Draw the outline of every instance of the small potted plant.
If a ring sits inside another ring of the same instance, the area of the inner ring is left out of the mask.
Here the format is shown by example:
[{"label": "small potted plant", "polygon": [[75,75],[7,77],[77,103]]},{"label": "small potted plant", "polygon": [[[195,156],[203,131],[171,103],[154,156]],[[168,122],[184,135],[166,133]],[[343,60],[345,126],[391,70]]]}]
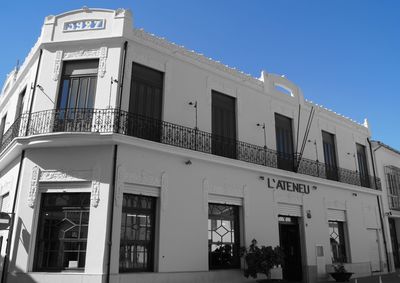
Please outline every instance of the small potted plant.
[{"label": "small potted plant", "polygon": [[248,249],[242,246],[242,253],[241,253],[245,260],[247,266],[244,271],[244,275],[247,279],[250,275],[253,278],[257,278],[257,273],[266,274],[267,278],[271,278],[271,270],[282,265],[283,263],[283,253],[279,245],[274,248],[270,246],[265,246],[257,247],[257,242],[254,238],[251,244]]},{"label": "small potted plant", "polygon": [[354,273],[350,272],[347,271],[342,263],[334,265],[333,264],[334,272],[329,273],[335,280],[337,282],[348,282]]}]

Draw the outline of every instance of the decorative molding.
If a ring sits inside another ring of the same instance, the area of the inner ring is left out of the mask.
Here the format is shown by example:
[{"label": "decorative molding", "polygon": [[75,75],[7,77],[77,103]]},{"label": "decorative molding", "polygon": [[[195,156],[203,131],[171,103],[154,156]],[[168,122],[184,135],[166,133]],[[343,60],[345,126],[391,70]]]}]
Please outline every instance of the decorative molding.
[{"label": "decorative molding", "polygon": [[103,78],[106,72],[106,67],[107,51],[107,47],[101,47],[99,50],[99,62],[98,73],[99,77]]},{"label": "decorative molding", "polygon": [[90,49],[86,50],[81,50],[69,52],[65,52],[63,56],[63,60],[72,60],[86,58],[84,59],[93,58],[100,58],[100,53],[101,55],[100,49]]},{"label": "decorative molding", "polygon": [[38,191],[39,179],[41,171],[40,170],[38,166],[34,166],[32,169],[31,185],[29,189],[28,196],[28,206],[32,208],[34,207],[36,202]]},{"label": "decorative molding", "polygon": [[209,182],[207,178],[204,178],[203,181],[203,212],[206,214],[208,214],[208,194],[210,190],[210,186]]},{"label": "decorative molding", "polygon": [[58,80],[61,68],[62,58],[63,52],[62,50],[58,50],[57,52],[56,50],[56,56],[54,65],[53,74],[53,80],[56,81]]},{"label": "decorative molding", "polygon": [[6,193],[11,191],[13,182],[13,177],[12,175],[9,179],[5,180],[4,179],[1,183],[0,181],[0,194],[2,195]]},{"label": "decorative molding", "polygon": [[43,171],[40,171],[39,180],[39,182],[82,182],[87,181],[92,179],[91,172],[92,171],[70,171],[64,172],[53,170],[47,170]]},{"label": "decorative molding", "polygon": [[125,178],[124,180],[126,174],[124,170],[122,165],[118,165],[116,171],[117,169],[117,183],[115,192],[114,197],[115,204],[117,207],[121,205],[119,204],[122,204],[122,200],[123,188],[125,180]]},{"label": "decorative molding", "polygon": [[166,172],[163,172],[161,175],[161,210],[164,211],[168,205],[168,176]]},{"label": "decorative molding", "polygon": [[159,178],[148,172],[142,169],[140,172],[126,172],[126,174],[123,178],[124,182],[128,183],[145,185],[150,186],[161,187],[161,178]]},{"label": "decorative molding", "polygon": [[96,165],[93,170],[92,182],[91,193],[91,206],[96,208],[97,207],[100,200],[100,182],[101,168],[97,165]]},{"label": "decorative molding", "polygon": [[[98,49],[93,49],[81,50],[69,52],[64,52],[63,57],[62,55],[63,60],[88,59],[93,58],[99,58],[98,76],[102,78],[103,78],[106,72],[106,63],[108,47],[102,47]],[[58,72],[60,71],[59,69]]]},{"label": "decorative molding", "polygon": [[91,206],[96,208],[97,207],[100,200],[100,182],[95,180],[92,181],[91,199]]},{"label": "decorative molding", "polygon": [[133,29],[133,35],[143,40],[148,41],[159,46],[167,49],[174,53],[179,53],[199,62],[206,64],[213,68],[226,73],[235,77],[243,81],[250,81],[258,87],[263,87],[263,82],[258,79],[251,76],[226,65],[224,65],[219,62],[205,56],[194,51],[187,50],[187,49],[174,43],[169,42],[166,40],[144,31],[140,29]]}]

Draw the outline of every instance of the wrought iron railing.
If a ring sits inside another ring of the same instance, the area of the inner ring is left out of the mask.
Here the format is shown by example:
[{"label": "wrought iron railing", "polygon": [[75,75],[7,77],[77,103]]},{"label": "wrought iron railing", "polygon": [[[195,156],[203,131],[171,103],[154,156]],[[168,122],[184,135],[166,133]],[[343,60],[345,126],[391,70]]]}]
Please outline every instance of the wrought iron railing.
[{"label": "wrought iron railing", "polygon": [[1,152],[5,149],[14,138],[42,134],[61,132],[82,132],[105,133],[115,133],[144,139],[187,149],[226,157],[269,167],[281,169],[321,178],[330,179],[344,183],[380,190],[381,186],[380,179],[369,176],[362,176],[356,171],[340,168],[327,168],[324,163],[300,157],[296,154],[285,154],[260,146],[216,135],[196,129],[146,117],[117,109],[68,109],[48,110],[21,115],[5,133],[1,142]]}]

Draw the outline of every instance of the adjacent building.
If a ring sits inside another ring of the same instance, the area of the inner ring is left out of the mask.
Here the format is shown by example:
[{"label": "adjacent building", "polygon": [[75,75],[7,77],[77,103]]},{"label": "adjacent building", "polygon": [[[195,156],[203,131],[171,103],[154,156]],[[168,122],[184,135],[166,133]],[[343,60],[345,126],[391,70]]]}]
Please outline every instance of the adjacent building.
[{"label": "adjacent building", "polygon": [[372,141],[372,148],[376,161],[377,173],[382,179],[383,214],[385,227],[385,231],[387,231],[387,242],[389,256],[389,260],[392,270],[400,268],[400,252],[399,248],[400,244],[400,152],[397,150],[379,141]]},{"label": "adjacent building", "polygon": [[381,183],[375,172],[369,139],[371,134],[367,123],[360,124],[305,99],[299,87],[284,77],[263,72],[256,78],[132,26],[132,14],[127,10],[83,9],[46,17],[39,39],[21,67],[10,74],[3,88],[0,103],[1,136],[0,181],[1,211],[15,215],[7,246],[7,231],[2,231],[3,277],[12,282],[246,282],[241,269],[245,265],[240,256],[240,247],[249,245],[254,238],[262,245],[280,245],[286,254],[281,276],[290,281],[316,282],[327,279],[333,263],[342,263],[358,277],[388,270],[388,249],[384,232]]}]

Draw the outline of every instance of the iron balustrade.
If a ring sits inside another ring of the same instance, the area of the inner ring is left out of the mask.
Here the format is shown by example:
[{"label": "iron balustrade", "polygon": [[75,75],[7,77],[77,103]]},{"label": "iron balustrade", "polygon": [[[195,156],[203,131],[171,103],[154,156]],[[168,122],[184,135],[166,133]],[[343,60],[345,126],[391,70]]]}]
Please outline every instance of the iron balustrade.
[{"label": "iron balustrade", "polygon": [[[324,163],[304,158],[300,159],[298,154],[290,154],[282,153],[260,146],[212,134],[195,128],[191,128],[143,116],[117,109],[97,109],[78,108],[74,109],[56,109],[22,114],[4,134],[1,143],[1,152],[11,143],[14,138],[59,132],[98,133],[116,133],[148,140],[187,149],[243,161],[269,167],[276,168],[325,179],[333,179],[340,182],[365,187],[377,190],[381,190],[380,178],[362,175],[359,172],[337,167],[327,167]],[[336,178],[331,178],[332,174]]]}]

